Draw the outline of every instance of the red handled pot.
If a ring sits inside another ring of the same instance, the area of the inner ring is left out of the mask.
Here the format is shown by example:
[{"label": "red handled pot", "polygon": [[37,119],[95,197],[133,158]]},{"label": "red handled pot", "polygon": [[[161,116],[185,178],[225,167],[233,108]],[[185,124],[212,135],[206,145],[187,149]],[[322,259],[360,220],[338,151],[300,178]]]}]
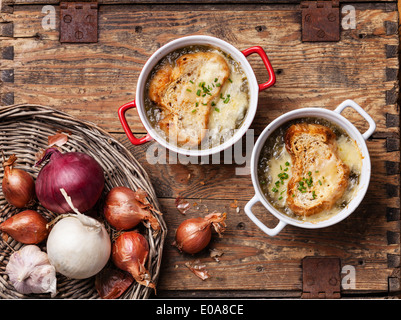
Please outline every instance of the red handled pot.
[{"label": "red handled pot", "polygon": [[[258,101],[259,92],[264,90],[274,85],[276,80],[275,74],[271,64],[265,52],[260,46],[256,46],[240,51],[230,44],[220,39],[213,37],[200,35],[198,36],[189,36],[177,39],[170,42],[158,49],[149,59],[144,66],[140,74],[137,85],[136,99],[123,105],[119,108],[118,115],[124,130],[131,143],[138,145],[145,143],[154,139],[164,147],[181,154],[195,156],[205,156],[220,152],[225,149],[230,147],[244,135],[250,126],[256,113]],[[151,72],[158,62],[169,53],[175,50],[192,45],[209,45],[220,49],[231,56],[237,62],[241,65],[249,83],[249,105],[247,114],[241,126],[237,129],[232,137],[220,145],[207,149],[188,149],[179,147],[173,143],[169,143],[162,135],[157,132],[150,122],[146,115],[144,104],[146,82]],[[140,138],[136,138],[132,132],[127,121],[125,114],[130,108],[136,108],[140,118],[148,134],[144,137]],[[254,53],[258,54],[261,58],[266,68],[268,75],[268,81],[259,85],[253,70],[246,57]]]}]

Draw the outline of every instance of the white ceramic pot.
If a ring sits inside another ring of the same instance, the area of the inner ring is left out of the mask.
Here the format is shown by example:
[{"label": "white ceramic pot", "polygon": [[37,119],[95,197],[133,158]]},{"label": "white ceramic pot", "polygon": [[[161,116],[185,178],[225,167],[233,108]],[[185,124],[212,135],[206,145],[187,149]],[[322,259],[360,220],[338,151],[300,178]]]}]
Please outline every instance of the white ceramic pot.
[{"label": "white ceramic pot", "polygon": [[[261,134],[256,143],[251,158],[251,176],[255,192],[255,196],[246,204],[244,211],[253,222],[263,231],[270,236],[276,236],[287,224],[303,228],[314,229],[326,227],[336,224],[347,217],[358,207],[365,195],[369,184],[371,173],[371,164],[368,150],[365,141],[371,136],[377,126],[374,121],[358,104],[351,100],[347,100],[343,102],[333,111],[321,108],[308,108],[298,109],[284,114],[269,124]],[[294,219],[280,212],[272,206],[263,194],[260,188],[257,172],[257,166],[261,150],[270,134],[286,122],[299,118],[304,118],[307,117],[316,117],[325,119],[337,125],[345,130],[353,140],[355,140],[362,154],[362,172],[356,196],[352,200],[346,207],[337,214],[326,220],[312,223]],[[254,215],[251,208],[260,201],[266,209],[272,214],[280,220],[274,228],[269,228]],[[347,107],[350,107],[357,111],[369,124],[369,128],[365,133],[361,134],[355,126],[340,113]]]},{"label": "white ceramic pot", "polygon": [[[257,108],[259,92],[272,86],[275,82],[275,76],[274,71],[264,50],[260,47],[256,46],[240,51],[230,44],[225,41],[214,37],[201,35],[183,37],[172,41],[163,46],[154,53],[145,64],[140,74],[137,85],[135,100],[125,104],[119,108],[118,114],[124,130],[131,142],[136,145],[142,144],[154,139],[164,147],[181,154],[192,156],[205,156],[217,153],[231,146],[243,136],[253,121]],[[157,63],[169,53],[173,51],[191,45],[208,45],[216,47],[227,53],[242,66],[249,83],[250,97],[248,113],[241,127],[235,133],[232,138],[220,145],[209,149],[196,150],[181,148],[169,142],[156,131],[152,126],[146,115],[144,106],[145,86],[147,80],[150,73]],[[134,136],[125,118],[125,112],[131,108],[137,108],[139,116],[148,134],[144,137],[139,139]],[[268,82],[259,85],[253,70],[246,57],[256,52],[261,58],[268,72]]]}]

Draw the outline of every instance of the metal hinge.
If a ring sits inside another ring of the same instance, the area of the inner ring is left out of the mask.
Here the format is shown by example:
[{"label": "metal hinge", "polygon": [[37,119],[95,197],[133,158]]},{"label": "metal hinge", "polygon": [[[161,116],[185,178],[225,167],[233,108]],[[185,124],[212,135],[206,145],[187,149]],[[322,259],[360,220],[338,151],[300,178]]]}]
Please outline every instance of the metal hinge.
[{"label": "metal hinge", "polygon": [[75,43],[92,43],[98,41],[98,6],[97,2],[62,2],[60,5],[60,42]]},{"label": "metal hinge", "polygon": [[302,1],[300,5],[302,13],[302,41],[308,42],[325,41],[340,41],[340,9],[339,0],[332,0],[330,1]]},{"label": "metal hinge", "polygon": [[335,257],[305,257],[302,262],[303,276],[303,289],[302,298],[307,299],[320,299],[324,298],[331,299],[337,299],[341,297],[341,263],[339,258]]}]

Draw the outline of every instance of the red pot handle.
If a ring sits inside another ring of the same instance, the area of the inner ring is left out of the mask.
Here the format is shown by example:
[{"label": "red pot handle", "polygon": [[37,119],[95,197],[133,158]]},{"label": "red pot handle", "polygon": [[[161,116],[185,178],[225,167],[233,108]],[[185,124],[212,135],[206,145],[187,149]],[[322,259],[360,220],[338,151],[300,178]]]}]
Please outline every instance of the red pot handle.
[{"label": "red pot handle", "polygon": [[125,114],[128,109],[132,108],[136,108],[136,104],[134,99],[133,101],[127,103],[121,106],[118,111],[118,115],[123,128],[127,136],[133,145],[140,145],[152,140],[152,137],[148,134],[145,136],[139,139],[134,136],[129,126],[125,117]]},{"label": "red pot handle", "polygon": [[242,52],[245,56],[246,57],[251,54],[256,53],[260,56],[267,70],[269,77],[268,81],[262,84],[259,84],[259,91],[265,90],[266,89],[274,85],[276,81],[276,77],[272,66],[265,52],[262,47],[258,46],[254,46],[244,50]]}]

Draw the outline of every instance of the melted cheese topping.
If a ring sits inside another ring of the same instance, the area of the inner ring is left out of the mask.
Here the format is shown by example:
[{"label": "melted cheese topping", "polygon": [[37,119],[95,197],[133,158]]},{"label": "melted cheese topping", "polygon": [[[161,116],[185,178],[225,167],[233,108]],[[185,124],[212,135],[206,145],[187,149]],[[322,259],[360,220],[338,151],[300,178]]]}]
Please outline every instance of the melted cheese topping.
[{"label": "melted cheese topping", "polygon": [[230,78],[226,82],[222,88],[220,97],[215,102],[216,105],[212,107],[209,119],[209,132],[210,136],[209,141],[212,146],[218,145],[232,137],[234,129],[238,128],[240,124],[245,117],[249,106],[249,98],[248,93],[244,91],[243,87],[246,80],[244,74],[238,71],[232,63],[229,63],[230,69]]},{"label": "melted cheese topping", "polygon": [[350,170],[355,172],[357,174],[361,174],[362,164],[362,156],[360,151],[355,141],[352,140],[345,136],[341,136],[337,141],[338,147],[338,153],[343,162],[349,166]]},{"label": "melted cheese topping", "polygon": [[[268,181],[268,190],[269,194],[275,201],[279,206],[285,206],[286,201],[287,197],[287,185],[292,175],[291,170],[291,157],[284,146],[279,149],[275,157],[271,158],[268,163],[268,170],[266,174],[266,181]],[[288,174],[288,179],[280,179],[279,175],[284,172]],[[287,167],[288,171],[284,171]],[[272,191],[276,189],[278,191]]]},{"label": "melted cheese topping", "polygon": [[[179,91],[175,91],[176,106],[185,104],[193,106],[189,115],[180,116],[179,121],[185,120],[188,133],[192,127],[197,132],[202,131],[202,140],[199,146],[202,149],[208,149],[219,145],[230,139],[241,125],[246,116],[249,106],[250,99],[249,94],[248,80],[240,64],[217,49],[210,47],[206,52],[216,53],[226,61],[230,72],[229,78],[223,83],[220,80],[221,76],[221,65],[213,61],[207,61],[198,69],[199,73],[186,82],[180,86]],[[165,115],[160,112],[157,107],[153,106],[151,102],[145,102],[148,103],[147,110],[148,117],[158,133],[162,136],[169,140],[165,133],[160,127],[159,122]],[[220,85],[220,81],[222,84],[220,93],[210,101],[210,95],[204,96],[203,88],[198,87],[200,83],[204,83],[205,86],[210,89],[209,93],[213,95],[215,86]],[[207,122],[206,126],[201,126],[199,119],[200,113],[198,110],[210,107],[210,112],[207,118]],[[178,58],[176,56],[174,61],[169,60],[168,64],[173,65]],[[190,146],[178,144],[180,147],[187,148]],[[195,132],[188,135],[196,136]],[[203,130],[198,130],[200,126]],[[201,89],[199,95],[198,90]]]}]

